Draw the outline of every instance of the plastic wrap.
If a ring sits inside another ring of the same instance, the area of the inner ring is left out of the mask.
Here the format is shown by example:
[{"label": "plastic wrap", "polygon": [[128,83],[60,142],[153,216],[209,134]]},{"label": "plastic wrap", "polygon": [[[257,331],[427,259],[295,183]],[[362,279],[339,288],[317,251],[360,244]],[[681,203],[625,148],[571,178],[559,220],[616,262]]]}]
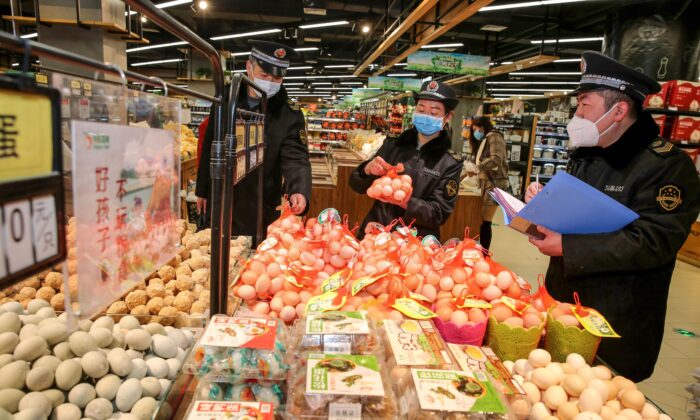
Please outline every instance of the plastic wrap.
[{"label": "plastic wrap", "polygon": [[194,400],[191,405],[186,418],[188,420],[203,419],[207,420],[230,419],[240,419],[271,420],[274,418],[273,409],[273,405],[269,403],[249,402],[227,402],[205,401]]},{"label": "plastic wrap", "polygon": [[376,335],[372,333],[375,329],[374,322],[366,317],[365,312],[346,312],[332,311],[307,316],[306,318],[297,320],[292,329],[289,346],[289,353],[299,357],[304,357],[305,353],[312,352],[319,352],[339,354],[372,354],[381,356],[384,350]]},{"label": "plastic wrap", "polygon": [[232,317],[221,315],[215,315],[211,319],[205,331],[184,366],[184,371],[215,381],[227,382],[242,378],[255,379],[284,379],[289,368],[286,358],[286,333],[284,325],[278,320]]},{"label": "plastic wrap", "polygon": [[505,403],[485,372],[477,371],[464,371],[421,369],[411,369],[412,382],[401,395],[400,404],[402,413],[407,413],[401,417],[408,420],[448,419],[452,420],[473,419],[506,419],[508,410]]},{"label": "plastic wrap", "polygon": [[234,401],[245,402],[260,402],[271,403],[276,417],[281,417],[285,409],[287,390],[286,381],[272,381],[252,379],[238,379],[231,382],[215,382],[207,380],[201,381],[196,389],[194,399],[200,401],[217,401],[230,402]]},{"label": "plastic wrap", "polygon": [[394,393],[388,382],[389,376],[384,365],[376,356],[366,355],[331,355],[320,353],[312,353],[305,359],[300,359],[298,372],[289,378],[289,392],[286,411],[287,419],[340,419],[349,420],[398,419],[398,409]]}]

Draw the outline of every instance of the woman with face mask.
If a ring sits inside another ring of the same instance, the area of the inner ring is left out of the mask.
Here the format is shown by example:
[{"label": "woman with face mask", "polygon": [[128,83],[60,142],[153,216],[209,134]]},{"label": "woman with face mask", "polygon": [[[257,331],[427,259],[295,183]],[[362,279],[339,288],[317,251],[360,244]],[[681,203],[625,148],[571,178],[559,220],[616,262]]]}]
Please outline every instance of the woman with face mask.
[{"label": "woman with face mask", "polygon": [[[495,188],[506,190],[508,186],[508,164],[506,156],[506,146],[504,138],[500,132],[494,131],[492,124],[488,117],[477,117],[472,124],[472,150],[476,150],[476,158],[475,162],[479,170],[478,176],[482,197],[482,223],[479,236],[481,245],[486,248],[490,248],[492,236],[492,221],[498,206],[488,192]],[[471,172],[467,175],[476,175]]]},{"label": "woman with face mask", "polygon": [[364,237],[366,227],[372,222],[387,225],[399,218],[416,228],[420,236],[432,235],[440,239],[440,227],[452,213],[459,191],[459,177],[463,163],[451,149],[451,140],[446,125],[450,120],[458,100],[453,89],[447,85],[436,81],[430,81],[423,84],[419,93],[415,94],[416,106],[413,116],[413,127],[405,131],[397,138],[387,138],[375,156],[359,165],[351,176],[350,185],[353,190],[363,195],[377,178],[385,175],[391,166],[402,163],[406,171],[402,173],[411,176],[413,184],[413,192],[400,206],[376,200],[358,233],[360,238]]}]

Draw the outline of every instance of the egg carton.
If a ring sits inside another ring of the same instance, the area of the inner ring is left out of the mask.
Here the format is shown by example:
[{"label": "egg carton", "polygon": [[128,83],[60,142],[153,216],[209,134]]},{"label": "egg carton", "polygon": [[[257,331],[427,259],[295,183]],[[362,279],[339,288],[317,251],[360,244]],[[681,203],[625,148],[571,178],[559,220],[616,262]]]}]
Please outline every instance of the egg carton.
[{"label": "egg carton", "polygon": [[237,379],[232,382],[215,382],[208,380],[201,380],[194,393],[193,401],[206,401],[229,402],[260,402],[271,403],[274,411],[275,418],[282,418],[285,411],[287,392],[286,381],[272,381],[252,379]]}]

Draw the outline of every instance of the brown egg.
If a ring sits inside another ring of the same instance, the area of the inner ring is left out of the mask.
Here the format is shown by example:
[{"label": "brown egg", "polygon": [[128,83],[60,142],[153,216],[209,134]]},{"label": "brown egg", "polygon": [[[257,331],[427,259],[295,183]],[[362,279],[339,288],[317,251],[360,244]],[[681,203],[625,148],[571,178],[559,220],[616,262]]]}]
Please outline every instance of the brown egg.
[{"label": "brown egg", "polygon": [[644,395],[639,391],[635,389],[627,389],[621,394],[620,399],[621,403],[624,408],[630,408],[638,412],[642,410],[646,401]]},{"label": "brown egg", "polygon": [[636,389],[636,385],[633,382],[626,378],[621,376],[617,376],[613,377],[612,381],[616,386],[618,390],[618,398],[621,393],[624,390],[629,388]]},{"label": "brown egg", "polygon": [[538,387],[534,384],[530,382],[526,382],[522,384],[522,387],[525,392],[527,396],[528,401],[532,404],[534,404],[541,401],[541,393]]},{"label": "brown egg", "polygon": [[563,420],[573,420],[574,417],[580,413],[577,404],[573,402],[565,402],[559,406],[557,413],[558,417]]},{"label": "brown egg", "polygon": [[620,402],[616,399],[606,402],[604,405],[609,408],[612,409],[615,414],[618,414],[621,410],[622,408]]},{"label": "brown egg", "polygon": [[569,374],[564,377],[563,386],[565,390],[570,396],[574,397],[578,397],[581,393],[586,388],[586,384],[585,380],[576,374]]},{"label": "brown egg", "polygon": [[529,414],[530,409],[530,405],[527,400],[522,399],[513,401],[510,405],[511,409],[518,419],[527,419]]},{"label": "brown egg", "polygon": [[608,381],[612,379],[612,374],[610,370],[606,367],[604,366],[594,366],[596,367],[592,367],[592,369],[594,373],[597,378],[603,380]]},{"label": "brown egg", "polygon": [[542,390],[545,390],[557,383],[557,379],[553,373],[549,370],[545,368],[536,368],[532,373],[532,382],[536,385]]},{"label": "brown egg", "polygon": [[581,412],[587,412],[599,413],[603,405],[602,399],[599,393],[595,389],[591,388],[586,388],[581,394],[579,398],[578,405]]},{"label": "brown egg", "polygon": [[642,416],[641,415],[638,411],[628,408],[626,408],[621,411],[619,415],[625,417],[630,420],[642,420]]},{"label": "brown egg", "polygon": [[641,412],[642,417],[646,419],[652,419],[654,420],[659,419],[660,414],[657,408],[649,403],[645,403],[645,404]]},{"label": "brown egg", "polygon": [[601,409],[600,416],[601,416],[603,420],[612,420],[616,415],[616,413],[610,408],[604,405]]},{"label": "brown egg", "polygon": [[543,396],[543,400],[548,408],[554,411],[558,410],[559,406],[567,401],[568,397],[566,393],[562,387],[557,385],[549,387],[545,392]]}]

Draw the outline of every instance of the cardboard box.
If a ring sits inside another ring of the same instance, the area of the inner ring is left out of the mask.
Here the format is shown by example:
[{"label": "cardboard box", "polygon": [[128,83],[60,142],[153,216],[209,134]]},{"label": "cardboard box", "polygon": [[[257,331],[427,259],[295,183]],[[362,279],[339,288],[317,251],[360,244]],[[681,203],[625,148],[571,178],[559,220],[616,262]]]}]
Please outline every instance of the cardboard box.
[{"label": "cardboard box", "polygon": [[672,142],[677,142],[700,143],[700,117],[684,116],[680,115],[675,117],[675,121],[669,137]]},{"label": "cardboard box", "polygon": [[700,110],[700,82],[695,82],[677,80],[673,82],[668,94],[667,101],[667,107],[672,108],[676,108],[680,110],[685,110],[696,111]]},{"label": "cardboard box", "polygon": [[653,94],[647,96],[643,104],[644,108],[666,108],[667,104],[668,95],[670,88],[674,81],[661,82],[661,89],[659,93]]}]

